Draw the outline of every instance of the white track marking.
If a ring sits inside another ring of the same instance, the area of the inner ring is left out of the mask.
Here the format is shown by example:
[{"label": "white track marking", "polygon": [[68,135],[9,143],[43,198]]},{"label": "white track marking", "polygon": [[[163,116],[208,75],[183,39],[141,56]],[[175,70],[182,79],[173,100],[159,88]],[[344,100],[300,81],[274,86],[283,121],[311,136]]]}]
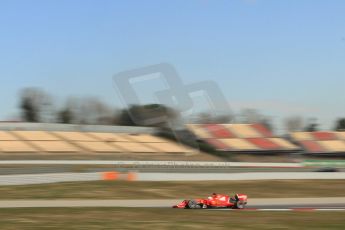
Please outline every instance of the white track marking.
[{"label": "white track marking", "polygon": [[[211,181],[220,180],[224,181],[233,180],[256,180],[289,179],[345,179],[345,172],[341,173],[322,173],[318,172],[314,173],[246,173],[148,173],[140,172],[136,174],[136,180],[139,181],[206,181],[213,180]],[[16,185],[35,184],[82,181],[95,181],[103,179],[103,172],[94,172],[92,173],[53,173],[31,174],[0,175],[0,185]]]},{"label": "white track marking", "polygon": [[289,208],[283,209],[285,208],[277,209],[279,208],[273,209],[275,208],[271,208],[269,209],[245,209],[241,210],[231,209],[209,209],[207,210],[214,211],[241,211],[254,211],[273,212],[280,212],[291,211],[300,212],[319,211],[345,211],[345,208]]},{"label": "white track marking", "polygon": [[292,211],[295,209],[256,209],[259,211]]},{"label": "white track marking", "polygon": [[251,162],[221,162],[199,161],[133,161],[99,160],[1,160],[0,163],[5,165],[9,164],[38,165],[75,165],[137,165],[148,166],[146,165],[155,166],[164,166],[177,167],[175,166],[184,167],[256,167],[263,168],[261,167],[274,168],[301,168],[304,166],[300,163],[273,163]]},{"label": "white track marking", "polygon": [[331,208],[333,209],[327,208],[323,208],[325,209],[314,209],[317,211],[345,211],[345,208],[338,208],[340,209],[333,208],[335,209]]}]

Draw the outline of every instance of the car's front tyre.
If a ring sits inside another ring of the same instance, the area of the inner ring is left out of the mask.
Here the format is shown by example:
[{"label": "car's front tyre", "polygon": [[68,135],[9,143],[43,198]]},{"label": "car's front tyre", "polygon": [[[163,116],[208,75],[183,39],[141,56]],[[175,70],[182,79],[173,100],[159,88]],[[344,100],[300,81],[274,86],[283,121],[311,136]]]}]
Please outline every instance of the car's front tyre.
[{"label": "car's front tyre", "polygon": [[193,209],[201,209],[199,208],[203,207],[194,200],[189,200],[188,203],[188,208]]}]

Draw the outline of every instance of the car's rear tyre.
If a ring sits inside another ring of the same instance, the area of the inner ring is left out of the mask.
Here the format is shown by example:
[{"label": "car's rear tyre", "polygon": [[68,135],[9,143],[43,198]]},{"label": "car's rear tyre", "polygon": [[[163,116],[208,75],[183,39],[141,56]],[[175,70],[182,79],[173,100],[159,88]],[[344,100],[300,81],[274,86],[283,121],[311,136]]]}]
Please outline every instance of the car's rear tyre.
[{"label": "car's rear tyre", "polygon": [[201,207],[200,203],[199,205],[195,200],[191,200],[189,201],[188,202],[188,207],[191,209],[200,209]]},{"label": "car's rear tyre", "polygon": [[238,201],[236,204],[236,208],[239,209],[244,209],[245,207],[245,203],[241,201]]}]

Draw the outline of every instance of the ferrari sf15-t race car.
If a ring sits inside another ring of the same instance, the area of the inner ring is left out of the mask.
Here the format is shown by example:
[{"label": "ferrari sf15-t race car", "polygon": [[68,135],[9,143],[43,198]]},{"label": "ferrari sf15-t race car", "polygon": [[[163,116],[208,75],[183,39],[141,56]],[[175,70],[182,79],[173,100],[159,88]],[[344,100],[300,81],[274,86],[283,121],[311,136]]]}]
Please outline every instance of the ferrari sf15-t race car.
[{"label": "ferrari sf15-t race car", "polygon": [[174,208],[191,209],[212,208],[223,208],[242,209],[246,207],[248,196],[244,194],[236,194],[233,196],[226,195],[213,193],[212,196],[211,196],[206,199],[197,199],[185,200],[180,203],[181,204],[175,205],[172,207]]}]

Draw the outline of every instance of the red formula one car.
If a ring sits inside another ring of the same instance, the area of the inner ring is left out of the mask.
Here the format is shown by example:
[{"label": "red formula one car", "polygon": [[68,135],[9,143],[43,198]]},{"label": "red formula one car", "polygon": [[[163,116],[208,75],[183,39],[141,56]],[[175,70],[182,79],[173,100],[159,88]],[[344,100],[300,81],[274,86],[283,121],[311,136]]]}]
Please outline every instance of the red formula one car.
[{"label": "red formula one car", "polygon": [[226,195],[213,193],[212,196],[211,196],[206,199],[199,199],[185,200],[180,203],[181,204],[175,205],[174,204],[173,208],[194,209],[207,208],[224,208],[241,209],[245,208],[245,207],[247,203],[247,195],[243,194],[236,194],[233,196]]}]

